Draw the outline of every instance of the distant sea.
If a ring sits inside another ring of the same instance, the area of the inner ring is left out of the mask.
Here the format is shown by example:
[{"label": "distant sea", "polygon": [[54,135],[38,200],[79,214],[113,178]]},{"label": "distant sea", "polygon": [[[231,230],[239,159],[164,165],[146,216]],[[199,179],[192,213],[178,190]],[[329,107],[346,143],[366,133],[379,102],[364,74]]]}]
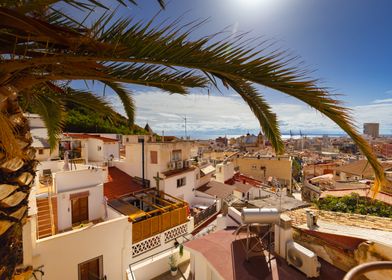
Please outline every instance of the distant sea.
[{"label": "distant sea", "polygon": [[[233,134],[221,135],[223,134],[209,135],[204,134],[196,135],[192,135],[194,134],[190,135],[192,140],[193,139],[204,140],[215,139],[219,137],[225,137],[225,135],[228,139],[233,138],[237,138],[245,134]],[[326,135],[329,137],[339,137],[348,136],[345,134],[307,134],[303,133],[304,138],[305,136],[311,138],[322,137]],[[290,134],[283,134],[282,137],[284,139],[288,139],[291,137]],[[293,140],[294,139],[300,139],[301,135],[292,135]]]}]

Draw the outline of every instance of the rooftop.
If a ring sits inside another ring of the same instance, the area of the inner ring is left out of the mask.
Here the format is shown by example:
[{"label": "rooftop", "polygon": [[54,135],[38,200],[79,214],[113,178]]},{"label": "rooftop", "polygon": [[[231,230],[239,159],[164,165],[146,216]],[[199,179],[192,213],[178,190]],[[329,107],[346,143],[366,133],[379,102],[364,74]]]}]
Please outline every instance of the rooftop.
[{"label": "rooftop", "polygon": [[[366,177],[371,177],[375,174],[371,166],[368,162],[367,160],[359,160],[352,163],[346,164],[336,168],[336,171],[344,172],[349,174],[358,175]],[[392,163],[381,162],[382,165],[384,169],[388,169],[392,167]]]},{"label": "rooftop", "polygon": [[281,209],[282,212],[290,210],[292,210],[305,207],[309,205],[309,203],[302,201],[301,201],[282,193],[280,197],[279,194],[270,193],[270,195],[256,200],[249,200],[248,203],[256,207],[261,208],[274,208]]},{"label": "rooftop", "polygon": [[392,205],[392,196],[391,194],[379,192],[374,197],[374,192],[368,188],[366,189],[365,189],[361,188],[363,189],[333,190],[328,190],[321,193],[320,198],[324,198],[327,196],[341,197],[355,193],[359,195],[361,197],[367,197],[370,199],[374,198],[375,199],[379,201],[383,202],[389,205]]},{"label": "rooftop", "polygon": [[118,142],[118,140],[106,137],[103,137],[99,135],[86,134],[68,133],[64,133],[64,136],[67,137],[79,139],[92,139],[90,138],[101,140],[106,143],[114,142]]},{"label": "rooftop", "polygon": [[108,174],[108,182],[104,184],[104,195],[110,200],[117,197],[136,191],[141,190],[143,187],[132,179],[132,177],[115,167],[109,167]]},{"label": "rooftop", "polygon": [[[222,230],[185,243],[184,246],[190,250],[202,254],[214,269],[219,273],[222,278],[229,280],[234,280],[271,279],[277,279],[281,280],[288,279],[292,280],[301,279],[307,279],[305,275],[288,265],[286,261],[277,256],[273,255],[271,261],[268,260],[268,252],[264,252],[253,256],[247,262],[243,243],[245,240],[242,236],[237,239],[231,230]],[[344,272],[324,261],[320,259],[321,265],[321,271],[319,279],[343,279]]]},{"label": "rooftop", "polygon": [[319,210],[314,208],[300,208],[286,213],[293,219],[293,226],[297,227],[306,224],[306,210],[310,210],[316,213],[319,220],[340,225],[351,226],[362,228],[381,230],[389,232],[392,232],[392,219],[374,216],[345,213],[336,212]]},{"label": "rooftop", "polygon": [[225,198],[232,194],[233,192],[236,188],[235,186],[222,183],[215,181],[210,181],[210,182],[196,189],[196,190],[218,198]]},{"label": "rooftop", "polygon": [[163,172],[162,173],[166,178],[178,175],[192,171],[196,168],[194,167],[190,166],[192,167],[188,167],[179,169],[171,170]]}]

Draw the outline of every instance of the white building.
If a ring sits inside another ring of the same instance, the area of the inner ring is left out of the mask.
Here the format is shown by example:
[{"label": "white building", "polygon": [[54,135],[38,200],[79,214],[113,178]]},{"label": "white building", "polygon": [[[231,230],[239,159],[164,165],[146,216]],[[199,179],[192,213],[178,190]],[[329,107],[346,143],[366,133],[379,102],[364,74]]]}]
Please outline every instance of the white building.
[{"label": "white building", "polygon": [[[168,257],[179,250],[173,245],[177,242],[182,242],[182,238],[193,230],[193,220],[187,216],[187,204],[161,193],[159,197],[151,194],[154,190],[146,190],[141,189],[139,193],[122,199],[114,199],[107,201],[104,196],[104,183],[108,178],[107,167],[101,168],[85,165],[76,164],[76,169],[64,171],[64,161],[47,161],[40,165],[36,183],[30,197],[29,214],[30,218],[23,230],[24,265],[31,265],[36,271],[37,276],[41,270],[44,274],[43,279],[81,279],[130,279],[127,274],[149,275],[148,278],[139,275],[138,279],[149,279],[162,273],[168,269],[167,263]],[[154,271],[143,265],[139,262],[157,254],[161,257],[154,259],[155,265]],[[130,203],[129,198],[139,200],[139,209]],[[150,209],[154,202],[157,206],[158,212]],[[145,224],[150,224],[147,232]],[[186,254],[182,258],[190,258]],[[128,269],[133,265],[132,272]]]},{"label": "white building", "polygon": [[98,135],[88,134],[64,133],[61,143],[62,149],[65,151],[70,151],[73,158],[80,158],[84,159],[86,163],[101,163],[111,161],[120,158],[120,150],[119,141],[112,137],[106,137]]},{"label": "white building", "polygon": [[166,193],[184,200],[188,202],[192,201],[195,189],[202,184],[210,180],[215,169],[208,168],[208,164],[199,165],[193,160],[197,155],[197,145],[192,141],[159,142],[155,142],[154,139],[147,135],[140,136],[124,136],[125,152],[125,159],[121,161],[113,161],[114,165],[131,176],[138,178],[142,182],[144,177],[146,186],[155,187]]},{"label": "white building", "polygon": [[43,121],[38,114],[25,114],[29,122],[31,137],[32,135],[33,142],[31,146],[36,149],[36,160],[40,161],[44,161],[53,159],[57,159],[59,156],[59,148],[57,144],[52,150],[48,141],[48,133],[45,125]]}]

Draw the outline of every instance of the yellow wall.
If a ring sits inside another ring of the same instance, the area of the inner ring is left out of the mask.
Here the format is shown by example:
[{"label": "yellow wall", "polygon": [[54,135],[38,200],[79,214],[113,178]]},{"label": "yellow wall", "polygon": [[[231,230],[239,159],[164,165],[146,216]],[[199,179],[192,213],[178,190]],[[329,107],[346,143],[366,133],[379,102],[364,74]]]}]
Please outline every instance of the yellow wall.
[{"label": "yellow wall", "polygon": [[[260,159],[251,157],[253,158],[233,158],[234,166],[239,168],[240,173],[254,178],[260,180],[269,179],[267,178],[271,176],[276,178],[280,180],[285,180],[285,183],[291,186],[292,172],[292,163],[291,159],[287,158],[260,158]],[[261,169],[262,166],[266,168],[265,171],[265,179],[264,176],[264,170]]]}]

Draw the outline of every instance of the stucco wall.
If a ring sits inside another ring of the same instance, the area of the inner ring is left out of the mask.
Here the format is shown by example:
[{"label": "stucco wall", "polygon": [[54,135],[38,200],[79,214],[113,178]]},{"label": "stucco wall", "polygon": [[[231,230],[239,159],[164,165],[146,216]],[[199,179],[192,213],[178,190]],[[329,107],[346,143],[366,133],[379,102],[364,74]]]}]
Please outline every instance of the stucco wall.
[{"label": "stucco wall", "polygon": [[[193,189],[195,189],[195,173],[193,169],[192,171],[180,174],[176,176],[173,176],[164,180],[162,186],[163,184],[162,189],[164,192],[176,197],[181,197],[183,196],[184,201],[191,201],[194,196],[194,192]],[[186,179],[186,183],[184,186],[177,188],[177,179],[183,178],[184,176]]]},{"label": "stucco wall", "polygon": [[93,169],[85,169],[69,171],[61,171],[56,173],[54,177],[55,177],[55,183],[57,192],[64,192],[80,188],[92,186],[99,184],[101,184],[104,177],[103,172],[100,168]]},{"label": "stucco wall", "polygon": [[[259,158],[234,158],[234,163],[236,167],[238,166],[241,173],[259,180],[268,179],[268,177],[275,177],[282,180],[291,187],[292,171],[292,163],[291,159],[285,158]],[[264,170],[260,168],[265,166],[265,178],[264,175]],[[255,166],[255,168],[252,167]]]},{"label": "stucco wall", "polygon": [[57,196],[57,201],[58,223],[58,230],[60,231],[68,229],[72,227],[72,209],[70,197],[71,194],[80,192],[89,191],[88,202],[88,211],[89,221],[97,220],[97,219],[105,217],[105,211],[103,201],[103,184],[100,184],[93,187],[88,188],[84,188],[72,191],[60,193]]},{"label": "stucco wall", "polygon": [[[104,160],[104,148],[103,141],[101,140],[96,139],[92,138],[89,138],[87,143],[88,147],[88,161],[92,161],[101,162]],[[101,147],[100,151],[99,149],[98,151],[98,147]]]},{"label": "stucco wall", "polygon": [[126,280],[125,272],[129,262],[131,239],[131,223],[128,222],[127,217],[123,217],[111,221],[100,223],[89,228],[85,228],[67,233],[60,234],[37,241],[36,247],[34,251],[33,266],[36,267],[43,265],[43,270],[45,273],[44,279],[50,279],[63,280],[78,279],[78,264],[99,256],[103,255],[103,274],[109,279]]},{"label": "stucco wall", "polygon": [[234,165],[232,162],[228,162],[225,164],[217,164],[216,166],[216,170],[215,175],[216,181],[223,183],[230,179],[234,176]]},{"label": "stucco wall", "polygon": [[115,156],[114,157],[114,159],[119,159],[119,144],[118,142],[114,142],[112,143],[104,143],[103,148],[103,161],[105,161],[109,160],[111,155]]}]

